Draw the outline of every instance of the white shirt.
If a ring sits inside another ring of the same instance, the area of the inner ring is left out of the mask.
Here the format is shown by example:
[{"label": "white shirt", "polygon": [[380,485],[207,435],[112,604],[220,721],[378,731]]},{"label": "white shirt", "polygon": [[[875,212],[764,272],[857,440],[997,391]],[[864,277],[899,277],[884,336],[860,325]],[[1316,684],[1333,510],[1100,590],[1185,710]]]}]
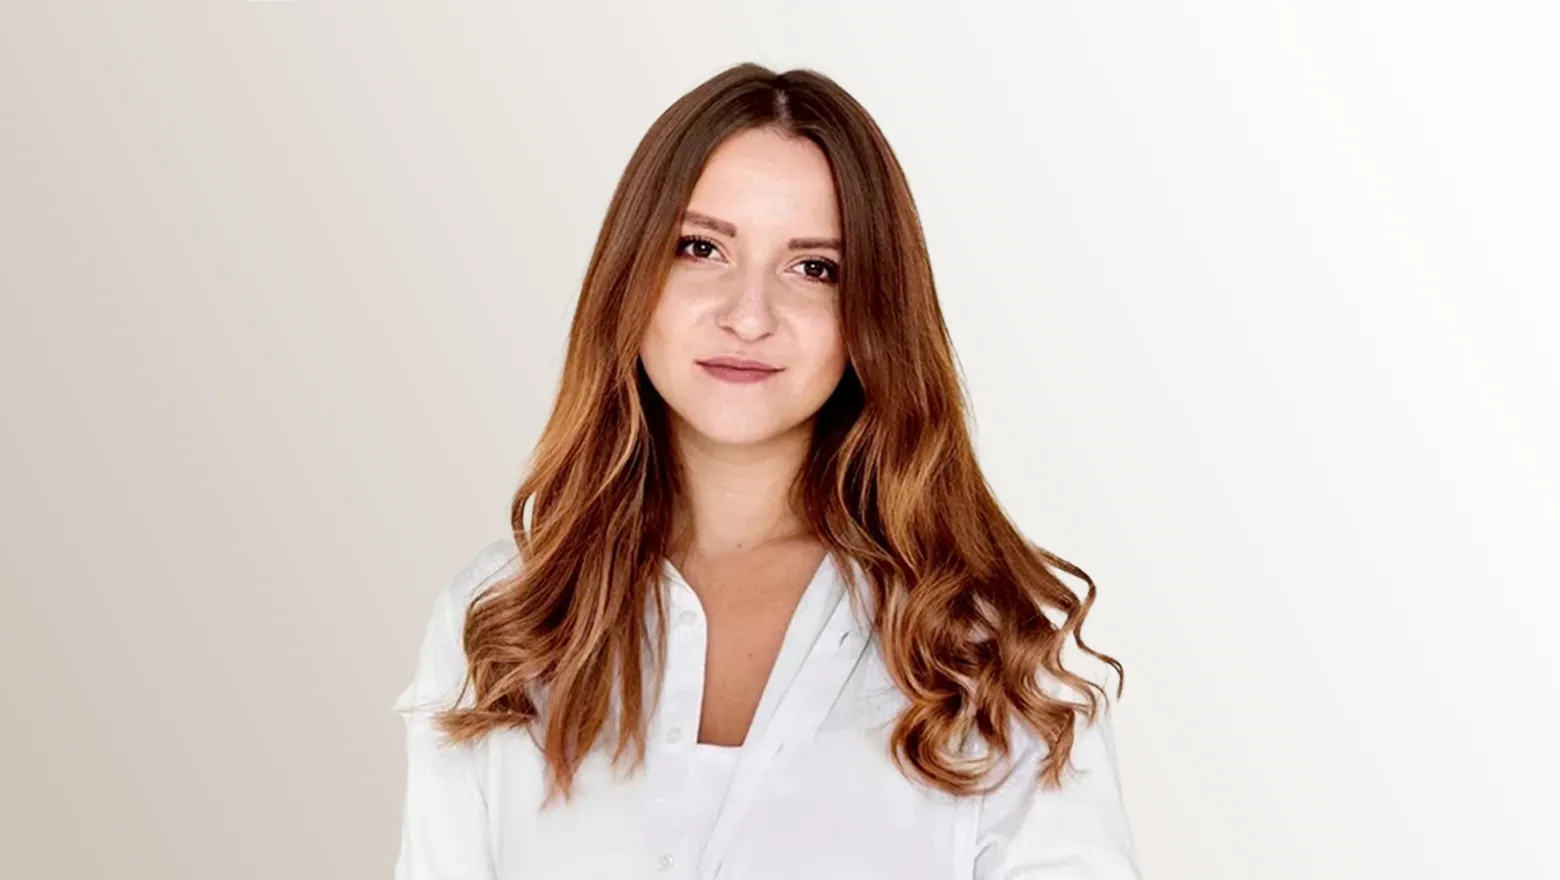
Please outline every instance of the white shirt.
[{"label": "white shirt", "polygon": [[721,811],[734,770],[742,748],[699,743],[694,747],[691,781],[686,789],[681,809],[686,809],[691,818],[688,836],[690,848],[703,852]]},{"label": "white shirt", "polygon": [[670,562],[663,566],[669,628],[662,698],[649,717],[646,765],[634,774],[616,771],[605,748],[592,751],[579,769],[572,799],[539,809],[545,791],[544,756],[524,732],[499,729],[473,744],[449,747],[431,725],[431,715],[454,700],[466,671],[462,642],[464,614],[473,596],[489,581],[514,573],[520,562],[512,539],[489,544],[437,594],[413,678],[393,707],[406,721],[407,772],[396,880],[564,880],[647,878],[671,880],[999,880],[1141,880],[1120,787],[1109,716],[1079,724],[1063,789],[1039,789],[1033,780],[1046,746],[1029,732],[1017,729],[1013,773],[990,794],[958,798],[911,781],[893,764],[887,746],[894,719],[907,702],[891,681],[869,625],[854,611],[833,557],[825,557],[799,602],[742,748],[714,751],[695,742],[701,710],[707,632],[701,604]]}]

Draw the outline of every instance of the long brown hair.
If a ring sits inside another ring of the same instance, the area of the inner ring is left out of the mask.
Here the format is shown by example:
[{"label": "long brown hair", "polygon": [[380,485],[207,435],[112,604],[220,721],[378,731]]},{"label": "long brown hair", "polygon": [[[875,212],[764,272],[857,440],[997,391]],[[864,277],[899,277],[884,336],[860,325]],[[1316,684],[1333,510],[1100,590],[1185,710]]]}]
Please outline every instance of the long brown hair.
[{"label": "long brown hair", "polygon": [[[848,365],[843,380],[816,417],[810,451],[793,485],[793,499],[828,550],[860,565],[865,600],[891,675],[909,701],[890,738],[899,770],[948,793],[989,791],[986,774],[1011,748],[1010,723],[1024,724],[1050,747],[1039,781],[1060,786],[1080,711],[1092,721],[1106,695],[1098,684],[1063,668],[1061,654],[1069,639],[1122,675],[1121,664],[1083,644],[1080,630],[1097,590],[1084,571],[1026,540],[1004,514],[978,467],[966,421],[965,395],[936,293],[919,218],[901,167],[875,122],[858,102],[828,77],[807,69],[777,73],[755,64],[740,64],[717,74],[679,99],[654,122],[630,159],[610,203],[580,292],[556,403],[512,505],[512,524],[522,566],[477,597],[464,624],[472,704],[440,714],[440,727],[454,741],[471,741],[500,726],[527,730],[543,750],[550,770],[549,794],[568,798],[579,763],[605,733],[614,739],[613,761],[645,759],[647,709],[645,656],[658,682],[664,654],[665,611],[658,589],[680,483],[664,407],[638,363],[638,349],[672,258],[683,211],[708,156],[727,136],[763,125],[812,140],[826,156],[835,175],[843,237],[839,298]],[[1080,703],[1047,693],[1042,673],[1084,696]],[[1082,600],[1059,579],[1052,566],[1089,584]],[[965,749],[975,736],[987,744],[988,760],[971,763]]]}]

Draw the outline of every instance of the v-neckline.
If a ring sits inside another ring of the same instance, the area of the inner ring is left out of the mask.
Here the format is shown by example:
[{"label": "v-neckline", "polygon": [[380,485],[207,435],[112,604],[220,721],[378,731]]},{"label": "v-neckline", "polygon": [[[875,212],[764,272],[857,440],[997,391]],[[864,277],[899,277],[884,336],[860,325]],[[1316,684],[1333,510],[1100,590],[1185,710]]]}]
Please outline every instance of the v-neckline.
[{"label": "v-neckline", "polygon": [[[826,550],[791,612],[775,659],[771,666],[742,744],[728,747],[739,751],[754,742],[766,730],[775,710],[798,674],[841,597],[842,585],[837,562],[832,551]],[[663,557],[663,571],[689,593],[692,601],[699,606],[707,624],[708,618],[697,592],[672,562]],[[701,717],[707,686],[707,675],[704,670],[707,660],[705,656],[700,658],[699,704]],[[707,652],[708,634],[706,629],[705,643]],[[695,742],[699,746],[714,745]]]},{"label": "v-neckline", "polygon": [[767,677],[743,743],[747,745],[765,733],[779,703],[791,686],[822,631],[838,597],[838,578],[834,570],[833,554],[827,551],[800,596],[787,624],[780,647]]},{"label": "v-neckline", "polygon": [[[870,642],[870,636],[861,625],[834,558],[829,555],[800,602],[746,738],[733,767],[730,785],[700,859],[700,877],[717,871],[726,850],[758,794],[760,783],[788,743],[810,738],[827,715]],[[805,618],[809,632],[804,636],[794,631]]]}]

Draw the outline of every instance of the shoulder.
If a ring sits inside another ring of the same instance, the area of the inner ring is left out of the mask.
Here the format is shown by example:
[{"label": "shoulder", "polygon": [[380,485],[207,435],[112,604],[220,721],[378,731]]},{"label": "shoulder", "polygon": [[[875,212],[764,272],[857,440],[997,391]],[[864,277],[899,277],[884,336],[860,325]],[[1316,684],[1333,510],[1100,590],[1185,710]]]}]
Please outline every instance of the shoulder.
[{"label": "shoulder", "polygon": [[394,710],[411,713],[446,706],[461,690],[467,671],[462,635],[467,612],[473,599],[489,584],[515,570],[520,554],[511,538],[489,542],[465,562],[451,577],[447,578],[435,598],[424,631],[413,678],[396,701]]},{"label": "shoulder", "polygon": [[446,583],[439,598],[446,610],[454,616],[461,617],[474,598],[491,583],[511,575],[519,569],[519,551],[512,536],[489,542],[476,552]]},{"label": "shoulder", "polygon": [[[1047,698],[1074,706],[1072,725],[1073,740],[1067,764],[1074,770],[1087,767],[1102,757],[1114,760],[1113,730],[1112,717],[1115,703],[1110,694],[1108,671],[1072,669],[1086,681],[1098,688],[1094,712],[1086,711],[1091,695],[1083,688],[1063,680],[1044,668],[1035,671],[1038,685]],[[1008,730],[1012,762],[1028,765],[1026,769],[1033,773],[1050,753],[1050,743],[1020,718],[1016,717],[1010,721]],[[1102,756],[1101,751],[1111,753]]]}]

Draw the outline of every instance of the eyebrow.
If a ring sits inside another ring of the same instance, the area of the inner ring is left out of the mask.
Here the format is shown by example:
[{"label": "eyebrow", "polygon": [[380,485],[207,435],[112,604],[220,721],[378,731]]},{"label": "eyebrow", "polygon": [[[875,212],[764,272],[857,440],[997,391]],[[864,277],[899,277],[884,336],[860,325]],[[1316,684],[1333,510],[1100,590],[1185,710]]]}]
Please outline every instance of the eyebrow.
[{"label": "eyebrow", "polygon": [[[710,229],[731,238],[737,238],[737,230],[734,224],[699,212],[689,210],[683,212],[683,223]],[[794,250],[815,249],[831,249],[843,251],[841,238],[806,238],[792,238],[788,243],[789,248]]]}]

